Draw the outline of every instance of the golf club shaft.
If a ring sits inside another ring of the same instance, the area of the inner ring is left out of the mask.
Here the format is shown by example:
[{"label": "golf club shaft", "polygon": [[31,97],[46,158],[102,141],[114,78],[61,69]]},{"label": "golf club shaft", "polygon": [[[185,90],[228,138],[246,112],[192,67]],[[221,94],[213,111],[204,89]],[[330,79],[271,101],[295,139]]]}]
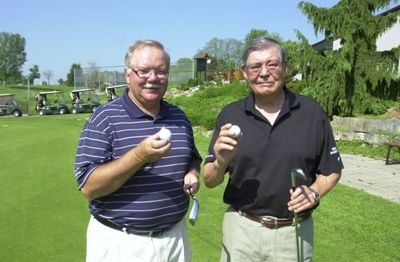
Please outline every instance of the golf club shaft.
[{"label": "golf club shaft", "polygon": [[[301,256],[301,252],[299,236],[300,235],[298,221],[298,216],[296,212],[294,212],[294,220],[295,232],[296,244],[297,256],[297,260],[298,262],[302,261]],[[296,177],[298,177],[302,179],[302,180],[306,180],[306,176],[303,170],[299,168],[295,168],[297,169],[292,169],[291,176],[291,188],[293,193],[296,189],[297,188],[296,183]]]},{"label": "golf club shaft", "polygon": [[297,213],[294,214],[295,228],[296,245],[297,257],[297,261],[300,262],[301,260],[300,248],[299,233],[298,217]]}]

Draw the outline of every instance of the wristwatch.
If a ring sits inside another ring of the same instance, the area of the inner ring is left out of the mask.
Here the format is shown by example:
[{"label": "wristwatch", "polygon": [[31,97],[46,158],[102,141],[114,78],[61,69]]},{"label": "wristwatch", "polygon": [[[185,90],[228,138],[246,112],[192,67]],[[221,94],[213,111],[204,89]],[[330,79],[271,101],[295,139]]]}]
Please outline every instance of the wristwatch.
[{"label": "wristwatch", "polygon": [[315,189],[310,188],[310,190],[313,196],[316,201],[316,205],[312,208],[315,209],[317,206],[318,208],[318,206],[320,202],[320,196],[317,191],[313,190]]}]

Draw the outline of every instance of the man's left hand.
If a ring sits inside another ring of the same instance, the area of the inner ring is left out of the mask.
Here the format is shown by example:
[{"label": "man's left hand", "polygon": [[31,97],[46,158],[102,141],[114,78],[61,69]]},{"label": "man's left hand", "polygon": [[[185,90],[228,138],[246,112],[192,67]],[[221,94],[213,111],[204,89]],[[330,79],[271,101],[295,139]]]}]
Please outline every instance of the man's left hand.
[{"label": "man's left hand", "polygon": [[191,171],[187,173],[184,178],[184,187],[183,189],[186,194],[188,194],[188,190],[189,190],[194,194],[198,192],[200,186],[199,181],[199,176],[197,171]]},{"label": "man's left hand", "polygon": [[291,195],[291,199],[288,203],[288,207],[289,211],[292,211],[296,213],[299,213],[305,210],[310,209],[317,205],[318,203],[316,199],[314,197],[310,188],[304,185],[301,185],[303,186],[297,187],[294,191],[290,190]]}]

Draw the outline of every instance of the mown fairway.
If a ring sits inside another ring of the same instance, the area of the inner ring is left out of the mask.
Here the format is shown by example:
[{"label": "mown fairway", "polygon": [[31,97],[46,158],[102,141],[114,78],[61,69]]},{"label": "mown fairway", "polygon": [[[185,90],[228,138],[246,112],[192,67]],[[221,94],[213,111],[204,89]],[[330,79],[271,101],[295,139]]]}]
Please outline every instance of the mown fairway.
[{"label": "mown fairway", "polygon": [[16,118],[0,118],[0,132],[1,136],[0,145],[1,173],[0,177],[2,188],[0,211],[0,243],[1,257],[3,261],[83,261],[84,256],[85,230],[85,222],[88,218],[86,202],[78,192],[73,174],[73,169],[75,149],[81,129],[87,115],[66,115],[62,116],[48,116],[42,117],[36,116]]},{"label": "mown fairway", "polygon": [[[73,172],[73,168],[77,141],[82,127],[89,115],[80,115],[14,117],[0,117],[0,179],[1,183],[0,206],[0,261],[84,261],[85,253],[85,238],[87,222],[89,217],[86,200],[79,194]],[[315,252],[314,261],[400,261],[400,229],[399,225],[400,209],[399,205],[348,187],[339,185],[325,198],[314,215],[315,227]],[[222,218],[226,205],[222,203],[223,185],[213,189],[207,189],[203,186],[197,196],[200,202],[200,214],[195,226],[188,225],[193,251],[193,261],[198,262],[219,261]],[[209,139],[197,133],[196,139],[201,155],[205,157]]]}]

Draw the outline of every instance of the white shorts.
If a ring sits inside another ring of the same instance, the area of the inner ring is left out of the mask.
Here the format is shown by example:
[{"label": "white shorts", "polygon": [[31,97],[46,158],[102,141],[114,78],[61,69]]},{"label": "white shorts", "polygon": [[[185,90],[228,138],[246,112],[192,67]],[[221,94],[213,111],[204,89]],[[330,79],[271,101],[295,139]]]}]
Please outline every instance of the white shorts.
[{"label": "white shorts", "polygon": [[168,231],[164,232],[161,236],[153,237],[141,235],[128,234],[106,226],[101,223],[91,216],[87,231],[87,243],[86,262],[126,262],[130,261],[141,262],[182,262],[191,261],[191,250],[185,223],[185,219],[183,219]]}]

